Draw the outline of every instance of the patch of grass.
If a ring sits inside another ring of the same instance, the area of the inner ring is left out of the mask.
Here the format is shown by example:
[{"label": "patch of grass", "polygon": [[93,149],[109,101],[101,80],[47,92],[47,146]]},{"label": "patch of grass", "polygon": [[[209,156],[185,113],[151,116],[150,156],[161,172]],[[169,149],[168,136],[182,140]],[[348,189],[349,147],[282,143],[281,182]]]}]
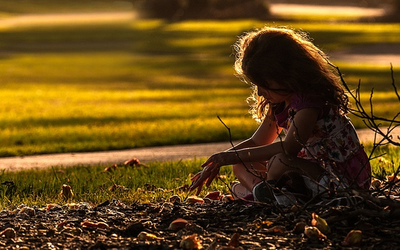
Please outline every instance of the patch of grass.
[{"label": "patch of grass", "polygon": [[71,0],[66,5],[63,1],[41,0],[17,0],[15,1],[2,1],[2,8],[0,13],[15,14],[20,14],[55,13],[53,12],[62,13],[66,13],[79,11],[80,12],[112,11],[119,11],[131,8],[133,7],[127,2],[120,1],[94,0],[87,0],[83,1]]},{"label": "patch of grass", "polygon": [[[117,199],[127,203],[132,203],[136,201],[144,202],[157,201],[168,198],[173,195],[179,195],[183,199],[189,195],[187,189],[182,186],[190,185],[190,175],[197,172],[202,161],[198,160],[173,162],[165,162],[161,163],[157,162],[149,163],[147,167],[142,167],[134,168],[121,166],[114,170],[109,172],[104,171],[105,166],[81,166],[65,168],[56,167],[44,170],[33,170],[17,172],[11,172],[3,171],[0,175],[0,194],[1,199],[0,208],[11,208],[17,206],[22,203],[30,206],[35,205],[40,206],[44,206],[48,203],[55,203],[64,204],[68,202],[88,202],[92,204],[98,204],[107,200]],[[214,182],[209,190],[220,190],[228,194],[228,189],[225,183],[229,184],[229,182],[234,178],[229,168],[224,168],[220,173],[226,177],[224,182],[220,181]],[[65,201],[60,194],[62,184],[66,184],[71,186],[74,194],[73,198]]]},{"label": "patch of grass", "polygon": [[[391,145],[386,145],[384,146],[380,146],[375,149],[373,153],[375,157],[371,162],[372,170],[372,175],[376,178],[387,181],[386,176],[395,174],[399,178],[400,162],[400,152],[399,148]],[[371,152],[373,147],[371,143],[365,146],[367,152]]]},{"label": "patch of grass", "polygon": [[[42,207],[49,203],[55,203],[62,204],[74,202],[88,202],[92,204],[99,204],[107,200],[117,199],[129,204],[136,202],[147,202],[167,200],[171,195],[177,195],[184,199],[190,194],[183,186],[191,184],[190,176],[200,170],[200,166],[205,159],[190,160],[173,162],[150,162],[147,167],[130,167],[120,166],[116,169],[108,172],[103,170],[109,166],[80,166],[64,168],[58,167],[42,170],[31,170],[16,172],[4,171],[0,173],[0,209],[14,208],[22,203],[31,206],[35,205]],[[400,148],[391,146],[381,146],[375,150],[371,161],[373,176],[382,179],[391,174],[395,173],[400,163]],[[203,189],[201,196],[205,195],[208,191],[218,190],[229,195],[228,185],[235,179],[230,167],[222,167],[220,174],[225,178],[213,182],[209,189]],[[63,184],[71,185],[75,197],[65,201],[59,194]],[[367,153],[372,151],[372,144],[365,145]]]}]

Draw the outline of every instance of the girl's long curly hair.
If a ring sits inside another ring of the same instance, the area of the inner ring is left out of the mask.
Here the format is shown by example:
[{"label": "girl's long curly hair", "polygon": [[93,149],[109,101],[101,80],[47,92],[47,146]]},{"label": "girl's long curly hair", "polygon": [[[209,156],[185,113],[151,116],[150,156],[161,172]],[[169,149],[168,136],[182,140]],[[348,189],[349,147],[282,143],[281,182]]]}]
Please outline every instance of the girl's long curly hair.
[{"label": "girl's long curly hair", "polygon": [[279,28],[265,27],[259,30],[249,32],[240,37],[235,45],[236,56],[235,69],[238,77],[249,83],[253,86],[253,95],[248,99],[254,103],[251,104],[251,112],[254,118],[261,121],[267,115],[270,104],[262,97],[257,95],[257,85],[269,90],[268,81],[273,81],[279,84],[288,93],[296,93],[323,98],[326,102],[344,113],[348,113],[348,98],[340,83],[338,76],[334,73],[326,55],[311,42],[305,34],[286,28]]}]

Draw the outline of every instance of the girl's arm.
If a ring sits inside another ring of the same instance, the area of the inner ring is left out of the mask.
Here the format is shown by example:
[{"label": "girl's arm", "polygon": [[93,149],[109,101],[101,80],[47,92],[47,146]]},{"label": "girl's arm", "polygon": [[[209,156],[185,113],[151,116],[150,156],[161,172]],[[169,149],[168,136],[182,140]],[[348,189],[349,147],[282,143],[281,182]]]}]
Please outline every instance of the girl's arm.
[{"label": "girl's arm", "polygon": [[236,150],[241,149],[254,147],[271,144],[277,137],[281,131],[282,129],[278,127],[276,121],[268,117],[266,117],[263,122],[262,122],[258,128],[250,138],[242,142],[227,150],[225,151],[227,152]]},{"label": "girl's arm", "polygon": [[[298,152],[303,148],[308,139],[313,133],[314,126],[318,118],[319,113],[319,109],[309,108],[301,109],[301,110],[297,112],[289,128],[286,136],[284,140],[266,145],[250,148],[244,148],[237,151],[239,157],[244,161],[260,162],[269,160],[273,156],[280,153],[285,153],[290,155],[297,156]],[[230,162],[235,161],[240,159],[235,159],[235,156],[232,155],[225,160]]]},{"label": "girl's arm", "polygon": [[[308,108],[297,112],[290,126],[284,141],[275,142],[267,145],[239,149],[235,151],[226,151],[212,155],[202,166],[203,170],[192,178],[191,190],[198,188],[196,194],[199,194],[205,181],[206,186],[210,185],[212,181],[217,175],[221,166],[237,164],[241,162],[257,162],[268,161],[271,157],[280,153],[286,153],[295,157],[312,134],[316,122],[318,118],[319,110],[320,109]],[[269,123],[263,123],[260,127],[269,125],[268,126],[265,131],[258,129],[253,137],[251,138],[252,142],[247,141],[239,145],[243,146],[249,143],[255,142],[259,139],[263,142],[271,141],[274,129],[270,129]],[[258,136],[265,135],[267,139],[263,140]],[[275,129],[275,133],[280,130]]]},{"label": "girl's arm", "polygon": [[273,142],[281,131],[281,128],[278,128],[276,121],[267,116],[255,132],[252,137],[221,153],[215,154],[208,159],[202,166],[203,170],[198,173],[191,178],[193,182],[190,190],[197,189],[196,195],[199,194],[205,181],[207,181],[206,185],[209,186],[212,181],[217,175],[221,166],[233,164],[228,162],[226,156],[234,154],[236,160],[240,163],[241,159],[237,157],[237,153],[235,151],[247,149],[269,144]]}]

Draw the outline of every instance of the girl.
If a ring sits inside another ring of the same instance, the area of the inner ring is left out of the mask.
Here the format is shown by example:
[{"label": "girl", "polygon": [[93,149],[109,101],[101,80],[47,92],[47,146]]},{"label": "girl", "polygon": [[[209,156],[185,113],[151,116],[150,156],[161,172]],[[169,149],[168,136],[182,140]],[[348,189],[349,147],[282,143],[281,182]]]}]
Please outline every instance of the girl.
[{"label": "girl", "polygon": [[[270,201],[277,197],[273,191],[279,182],[292,183],[292,189],[296,189],[296,183],[305,184],[306,190],[292,190],[298,193],[309,194],[310,188],[314,191],[313,196],[320,192],[319,188],[332,188],[332,184],[363,189],[369,189],[371,172],[368,158],[358,138],[354,128],[346,114],[348,110],[348,99],[337,76],[333,73],[325,54],[309,41],[305,36],[290,29],[266,27],[257,31],[247,33],[239,39],[235,46],[236,54],[235,70],[240,78],[252,85],[254,91],[250,99],[254,101],[251,107],[253,116],[260,122],[260,126],[250,138],[227,150],[213,155],[202,165],[203,169],[192,178],[191,190],[197,189],[197,196],[205,182],[208,187],[218,174],[220,167],[233,164],[233,172],[239,181],[232,186],[233,195],[237,197],[253,196],[255,200]],[[280,138],[281,129],[287,134],[284,139]]]}]

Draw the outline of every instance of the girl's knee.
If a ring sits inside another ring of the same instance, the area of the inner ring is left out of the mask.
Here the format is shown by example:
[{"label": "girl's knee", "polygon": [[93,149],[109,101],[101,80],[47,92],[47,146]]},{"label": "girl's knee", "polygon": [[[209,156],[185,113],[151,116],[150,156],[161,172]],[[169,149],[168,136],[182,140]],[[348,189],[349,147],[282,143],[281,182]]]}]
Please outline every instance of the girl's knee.
[{"label": "girl's knee", "polygon": [[268,179],[278,180],[285,172],[290,171],[297,171],[304,175],[308,175],[310,177],[314,179],[318,178],[324,170],[319,164],[287,154],[283,153],[279,153],[271,158],[268,167],[268,174],[267,172]]},{"label": "girl's knee", "polygon": [[290,165],[288,164],[290,161],[292,157],[290,155],[283,153],[278,153],[270,158],[268,165],[268,169],[272,167],[279,166],[285,165],[286,167]]},{"label": "girl's knee", "polygon": [[242,170],[240,169],[244,167],[243,166],[242,164],[234,164],[236,165],[232,165],[232,170],[235,176],[236,176],[241,173]]},{"label": "girl's knee", "polygon": [[293,170],[293,166],[290,163],[290,162],[292,158],[290,155],[283,153],[279,153],[270,158],[269,162],[268,163],[267,179],[270,180],[278,180],[286,171]]}]

